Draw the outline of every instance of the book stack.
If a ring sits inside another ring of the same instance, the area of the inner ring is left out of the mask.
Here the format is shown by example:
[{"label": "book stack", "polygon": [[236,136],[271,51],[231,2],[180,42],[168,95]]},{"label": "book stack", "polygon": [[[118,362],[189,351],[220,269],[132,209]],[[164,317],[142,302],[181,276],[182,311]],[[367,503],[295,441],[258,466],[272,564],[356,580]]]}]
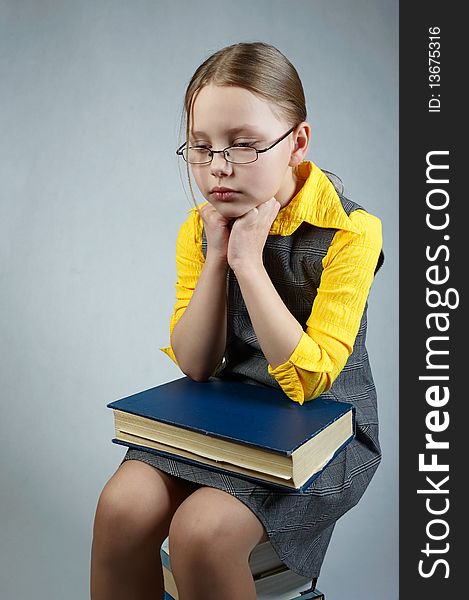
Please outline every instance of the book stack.
[{"label": "book stack", "polygon": [[[325,600],[324,595],[318,590],[311,590],[311,580],[300,576],[288,569],[279,559],[269,542],[265,542],[255,547],[250,556],[249,563],[255,584],[257,600]],[[161,547],[160,553],[163,570],[165,594],[165,600],[179,600],[177,589],[171,568],[169,549],[169,538],[166,538]]]},{"label": "book stack", "polygon": [[301,405],[291,401],[281,389],[213,378],[205,382],[195,382],[187,376],[107,404],[113,410],[115,426],[115,443],[144,450],[209,469],[227,473],[286,490],[304,491],[336,455],[353,439],[355,427],[354,418],[355,410],[352,404],[338,401],[326,394]]}]

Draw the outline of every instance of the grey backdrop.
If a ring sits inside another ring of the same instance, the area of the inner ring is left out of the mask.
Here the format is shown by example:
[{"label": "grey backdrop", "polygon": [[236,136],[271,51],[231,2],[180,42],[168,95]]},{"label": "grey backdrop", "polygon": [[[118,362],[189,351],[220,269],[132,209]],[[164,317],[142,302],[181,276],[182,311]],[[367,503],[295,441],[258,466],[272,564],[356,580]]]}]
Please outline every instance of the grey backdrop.
[{"label": "grey backdrop", "polygon": [[158,348],[167,344],[174,297],[176,233],[190,205],[181,185],[175,156],[184,89],[197,65],[212,52],[233,42],[261,40],[274,44],[294,62],[304,83],[313,141],[307,158],[340,175],[351,198],[382,219],[386,261],[370,293],[368,347],[379,396],[383,462],[360,504],[338,522],[318,584],[330,600],[393,600],[397,597],[398,447],[398,281],[397,276],[398,160],[398,4],[396,0],[198,1],[1,0],[0,27],[1,120],[0,124],[1,380],[0,597],[11,600],[81,600],[88,597],[91,532],[97,497],[125,453],[111,442],[114,421],[105,403],[181,376],[181,372]]}]

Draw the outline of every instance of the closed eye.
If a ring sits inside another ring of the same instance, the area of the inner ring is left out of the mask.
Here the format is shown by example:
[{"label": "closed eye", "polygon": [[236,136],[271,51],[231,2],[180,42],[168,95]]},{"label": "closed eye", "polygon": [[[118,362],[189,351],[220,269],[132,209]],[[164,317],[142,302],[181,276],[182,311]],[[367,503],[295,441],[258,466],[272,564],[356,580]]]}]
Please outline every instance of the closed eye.
[{"label": "closed eye", "polygon": [[256,142],[243,142],[239,143],[234,143],[232,147],[253,147],[253,144]]}]

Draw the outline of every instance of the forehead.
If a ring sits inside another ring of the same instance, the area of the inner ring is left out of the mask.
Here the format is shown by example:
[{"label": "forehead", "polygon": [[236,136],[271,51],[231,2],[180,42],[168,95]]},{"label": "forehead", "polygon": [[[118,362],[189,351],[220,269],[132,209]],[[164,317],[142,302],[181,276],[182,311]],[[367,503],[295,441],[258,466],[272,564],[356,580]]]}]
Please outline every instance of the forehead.
[{"label": "forehead", "polygon": [[232,86],[216,86],[211,84],[202,88],[198,93],[193,104],[190,126],[192,134],[197,135],[201,133],[206,134],[222,132],[237,133],[249,132],[257,133],[267,126],[279,124],[279,120],[272,110],[270,103],[247,90],[243,88]]}]

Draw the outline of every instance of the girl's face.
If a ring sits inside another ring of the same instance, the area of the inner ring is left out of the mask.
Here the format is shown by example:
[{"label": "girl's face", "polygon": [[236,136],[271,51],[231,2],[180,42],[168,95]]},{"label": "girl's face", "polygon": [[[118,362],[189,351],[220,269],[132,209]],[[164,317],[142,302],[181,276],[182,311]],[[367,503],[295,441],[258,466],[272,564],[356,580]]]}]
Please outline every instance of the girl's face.
[{"label": "girl's face", "polygon": [[[237,218],[274,196],[283,208],[295,194],[297,185],[290,167],[301,161],[291,158],[295,148],[294,131],[272,149],[259,155],[257,161],[246,164],[235,164],[225,161],[223,154],[215,154],[211,163],[204,165],[190,165],[193,175],[202,194],[207,201],[226,218]],[[206,146],[215,150],[220,150],[236,144],[247,143],[258,149],[267,148],[284,135],[291,127],[287,122],[276,117],[272,111],[269,103],[244,88],[228,86],[216,86],[211,84],[202,88],[197,95],[193,105],[189,144]],[[216,187],[229,188],[237,192],[227,199],[217,197],[211,190]]]}]

